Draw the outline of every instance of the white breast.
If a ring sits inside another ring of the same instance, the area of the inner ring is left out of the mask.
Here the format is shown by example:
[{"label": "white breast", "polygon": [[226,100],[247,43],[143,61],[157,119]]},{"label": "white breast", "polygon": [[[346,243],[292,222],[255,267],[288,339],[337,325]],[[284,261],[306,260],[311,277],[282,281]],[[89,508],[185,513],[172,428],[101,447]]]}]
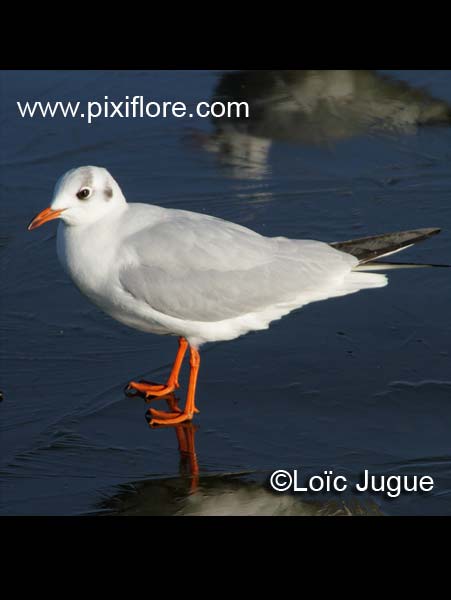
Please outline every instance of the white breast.
[{"label": "white breast", "polygon": [[[69,227],[60,221],[57,232],[57,255],[63,268],[83,295],[103,311],[118,321],[133,328],[151,333],[164,334],[172,333],[159,320],[149,306],[145,307],[124,291],[118,277],[118,265],[128,258],[117,253],[125,248],[119,244],[112,243],[112,233],[117,225],[113,222],[100,226],[97,222],[94,227]],[[113,240],[119,238],[119,230],[113,236]]]}]

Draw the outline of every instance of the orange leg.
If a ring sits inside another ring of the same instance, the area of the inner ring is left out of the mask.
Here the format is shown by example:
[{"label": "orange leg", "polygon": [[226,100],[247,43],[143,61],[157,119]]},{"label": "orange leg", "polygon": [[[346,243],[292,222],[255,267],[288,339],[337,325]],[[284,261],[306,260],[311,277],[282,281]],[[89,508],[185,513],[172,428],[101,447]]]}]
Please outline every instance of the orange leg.
[{"label": "orange leg", "polygon": [[179,384],[178,378],[185,354],[188,346],[188,342],[185,338],[181,337],[179,339],[179,347],[173,366],[166,385],[162,384],[152,384],[144,382],[139,382],[131,381],[128,386],[127,391],[134,390],[145,395],[146,398],[153,397],[159,397],[164,396],[172,392],[176,389],[180,387]]},{"label": "orange leg", "polygon": [[199,412],[195,405],[195,395],[198,373],[200,365],[200,357],[199,353],[196,349],[191,347],[190,350],[190,376],[187,397],[184,411],[178,415],[174,415],[174,413],[165,413],[161,411],[155,411],[155,409],[149,409],[153,417],[149,425],[173,425],[192,420],[194,413]]}]

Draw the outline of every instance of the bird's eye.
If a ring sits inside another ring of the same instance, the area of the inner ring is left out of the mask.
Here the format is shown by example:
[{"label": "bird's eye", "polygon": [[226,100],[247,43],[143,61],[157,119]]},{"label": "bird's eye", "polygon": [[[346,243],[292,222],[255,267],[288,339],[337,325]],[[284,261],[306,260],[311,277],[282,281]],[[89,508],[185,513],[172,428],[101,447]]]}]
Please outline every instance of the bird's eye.
[{"label": "bird's eye", "polygon": [[76,195],[79,200],[85,200],[89,198],[92,192],[93,191],[89,188],[84,188],[80,190]]}]

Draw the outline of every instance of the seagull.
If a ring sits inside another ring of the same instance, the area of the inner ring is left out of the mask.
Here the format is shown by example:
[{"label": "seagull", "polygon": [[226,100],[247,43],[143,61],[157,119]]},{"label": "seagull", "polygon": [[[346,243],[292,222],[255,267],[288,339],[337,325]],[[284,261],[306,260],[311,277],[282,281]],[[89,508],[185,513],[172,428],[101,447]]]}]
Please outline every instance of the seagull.
[{"label": "seagull", "polygon": [[36,216],[27,227],[32,230],[55,218],[60,220],[57,231],[57,254],[61,264],[78,289],[100,309],[121,323],[144,332],[178,337],[178,351],[166,385],[131,381],[127,389],[150,398],[167,396],[179,387],[179,373],[188,347],[190,371],[185,407],[166,411],[151,409],[150,425],[173,425],[192,420],[196,412],[195,394],[200,362],[199,348],[205,343],[234,339],[249,332],[267,329],[272,322],[310,303],[387,285],[385,274],[367,272],[384,268],[373,260],[398,251],[439,232],[437,228],[420,229],[335,243],[263,236],[243,226],[204,214],[140,203],[127,203],[119,185],[104,167],[84,166],[69,171],[57,181],[51,205]]}]

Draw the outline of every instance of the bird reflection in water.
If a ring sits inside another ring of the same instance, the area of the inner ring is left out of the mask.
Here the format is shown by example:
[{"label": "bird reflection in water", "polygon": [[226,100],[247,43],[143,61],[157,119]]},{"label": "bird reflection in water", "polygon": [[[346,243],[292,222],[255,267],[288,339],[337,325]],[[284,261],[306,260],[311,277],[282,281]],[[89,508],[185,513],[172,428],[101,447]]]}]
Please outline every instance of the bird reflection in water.
[{"label": "bird reflection in water", "polygon": [[197,427],[191,422],[185,422],[174,426],[178,442],[178,448],[180,455],[180,473],[182,477],[189,477],[191,480],[190,491],[193,492],[198,489],[199,481],[199,469],[195,447],[195,434]]},{"label": "bird reflection in water", "polygon": [[[152,426],[152,430],[173,428],[176,436],[180,458],[179,468],[180,476],[163,479],[154,479],[132,483],[119,487],[120,492],[100,504],[100,514],[111,515],[158,516],[326,516],[379,516],[383,515],[378,505],[369,498],[352,499],[310,500],[306,501],[295,495],[274,493],[263,483],[250,479],[252,473],[203,474],[201,479],[195,445],[195,436],[198,428],[191,422],[185,422],[175,425],[160,425]],[[179,412],[178,398],[172,393],[158,400],[165,400],[170,412]],[[143,394],[128,391],[127,395],[143,397],[148,405],[156,398],[145,398]],[[149,423],[153,416],[148,410],[145,418]]]},{"label": "bird reflection in water", "polygon": [[206,150],[217,154],[221,164],[230,168],[233,177],[261,179],[268,173],[268,155],[273,141],[320,145],[326,145],[363,134],[403,134],[415,132],[419,126],[428,125],[447,124],[451,123],[451,107],[447,102],[435,98],[425,90],[374,71],[362,70],[251,70],[228,72],[222,75],[216,87],[212,101],[249,103],[249,116],[241,109],[240,116],[211,117],[215,132],[209,135],[197,132],[193,139]]},{"label": "bird reflection in water", "polygon": [[[197,428],[192,421],[185,421],[175,425],[164,425],[150,426],[157,429],[170,427],[174,429],[178,443],[178,449],[180,457],[180,474],[182,478],[190,480],[190,491],[193,492],[197,490],[199,482],[199,469],[195,447],[195,432]],[[172,392],[157,399],[166,401],[168,408],[168,414],[181,414],[182,410],[179,406],[177,397]],[[138,396],[143,398],[148,405],[157,398],[147,397],[145,393],[135,390],[131,390],[127,387],[125,392],[128,397],[134,397]],[[153,414],[150,409],[146,413],[145,417],[149,425],[156,412],[153,408]]]}]

